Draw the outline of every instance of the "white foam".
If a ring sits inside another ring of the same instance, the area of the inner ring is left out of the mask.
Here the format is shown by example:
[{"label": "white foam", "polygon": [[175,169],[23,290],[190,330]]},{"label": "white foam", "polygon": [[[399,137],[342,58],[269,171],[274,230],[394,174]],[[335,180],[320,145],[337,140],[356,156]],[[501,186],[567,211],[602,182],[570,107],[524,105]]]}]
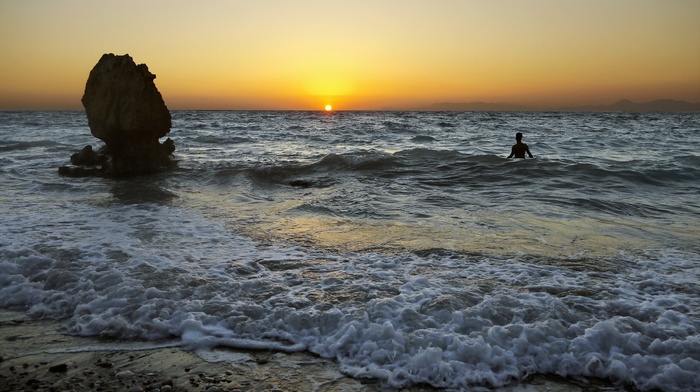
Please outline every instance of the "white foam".
[{"label": "white foam", "polygon": [[623,256],[619,264],[627,266],[616,272],[583,272],[555,266],[529,264],[506,260],[404,255],[360,254],[336,255],[277,246],[263,246],[231,232],[226,226],[195,213],[160,205],[130,206],[66,204],[61,214],[34,214],[16,209],[0,219],[0,307],[28,309],[31,315],[64,319],[67,333],[151,340],[175,338],[209,361],[246,361],[246,355],[228,356],[213,348],[220,346],[293,352],[307,350],[338,361],[344,373],[357,377],[373,377],[396,389],[418,382],[451,389],[483,385],[500,386],[534,373],[602,377],[644,389],[688,390],[700,384],[699,297],[690,283],[699,281],[699,255],[668,250],[639,257]]},{"label": "white foam", "polygon": [[250,361],[253,359],[249,354],[219,350],[198,349],[194,351],[197,355],[206,361],[212,363],[216,363],[223,362],[232,364]]}]

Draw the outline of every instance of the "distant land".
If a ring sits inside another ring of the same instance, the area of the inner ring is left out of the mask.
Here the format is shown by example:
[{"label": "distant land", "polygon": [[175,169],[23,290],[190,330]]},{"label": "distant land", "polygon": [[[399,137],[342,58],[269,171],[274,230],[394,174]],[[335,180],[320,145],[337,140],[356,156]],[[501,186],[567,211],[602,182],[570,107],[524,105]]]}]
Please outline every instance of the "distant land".
[{"label": "distant land", "polygon": [[527,111],[538,110],[538,109],[530,107],[508,103],[497,103],[475,102],[469,103],[436,103],[431,105],[427,110],[434,111]]},{"label": "distant land", "polygon": [[656,100],[648,102],[639,103],[624,99],[616,102],[611,105],[599,105],[577,106],[549,108],[545,107],[532,107],[508,103],[490,103],[482,102],[460,103],[436,103],[424,109],[430,111],[555,111],[610,112],[700,112],[700,102],[694,103],[683,101],[667,99]]}]

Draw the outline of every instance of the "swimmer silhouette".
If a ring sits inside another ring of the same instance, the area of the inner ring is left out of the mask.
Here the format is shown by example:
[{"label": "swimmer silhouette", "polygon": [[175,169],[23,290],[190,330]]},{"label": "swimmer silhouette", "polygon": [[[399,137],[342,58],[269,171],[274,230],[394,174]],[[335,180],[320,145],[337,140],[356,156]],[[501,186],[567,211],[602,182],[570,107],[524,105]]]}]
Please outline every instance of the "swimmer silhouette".
[{"label": "swimmer silhouette", "polygon": [[517,143],[512,146],[511,154],[507,157],[510,158],[514,157],[517,158],[525,158],[525,154],[526,152],[531,159],[534,156],[530,152],[527,144],[522,143],[522,133],[518,132],[515,137]]}]

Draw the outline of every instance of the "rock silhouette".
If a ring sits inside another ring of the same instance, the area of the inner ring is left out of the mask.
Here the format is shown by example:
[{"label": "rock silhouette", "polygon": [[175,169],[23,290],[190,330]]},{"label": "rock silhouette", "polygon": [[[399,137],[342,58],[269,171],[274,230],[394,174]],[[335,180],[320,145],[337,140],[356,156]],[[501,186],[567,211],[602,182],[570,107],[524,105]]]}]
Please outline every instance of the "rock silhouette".
[{"label": "rock silhouette", "polygon": [[101,165],[105,156],[98,153],[93,150],[91,145],[86,145],[80,152],[76,153],[71,156],[71,163],[75,165],[84,166],[94,166]]},{"label": "rock silhouette", "polygon": [[[89,74],[82,101],[85,108],[91,133],[105,142],[105,146],[96,153],[86,146],[81,153],[90,154],[90,160],[71,159],[74,164],[84,166],[100,165],[99,174],[110,177],[123,177],[157,172],[172,165],[171,155],[175,149],[174,142],[168,138],[162,145],[158,140],[169,133],[171,125],[171,115],[154,83],[155,75],[150,72],[145,64],[137,65],[129,55],[104,54]],[[58,170],[62,175],[85,175],[86,171],[64,167]]]}]

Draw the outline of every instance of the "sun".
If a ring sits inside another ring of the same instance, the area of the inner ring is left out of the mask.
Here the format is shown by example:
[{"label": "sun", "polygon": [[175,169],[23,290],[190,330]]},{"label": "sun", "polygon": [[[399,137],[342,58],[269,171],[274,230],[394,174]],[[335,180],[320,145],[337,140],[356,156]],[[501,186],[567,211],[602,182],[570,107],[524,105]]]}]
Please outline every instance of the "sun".
[{"label": "sun", "polygon": [[325,111],[330,111],[332,110],[332,106],[329,104],[328,103],[325,107]]}]

